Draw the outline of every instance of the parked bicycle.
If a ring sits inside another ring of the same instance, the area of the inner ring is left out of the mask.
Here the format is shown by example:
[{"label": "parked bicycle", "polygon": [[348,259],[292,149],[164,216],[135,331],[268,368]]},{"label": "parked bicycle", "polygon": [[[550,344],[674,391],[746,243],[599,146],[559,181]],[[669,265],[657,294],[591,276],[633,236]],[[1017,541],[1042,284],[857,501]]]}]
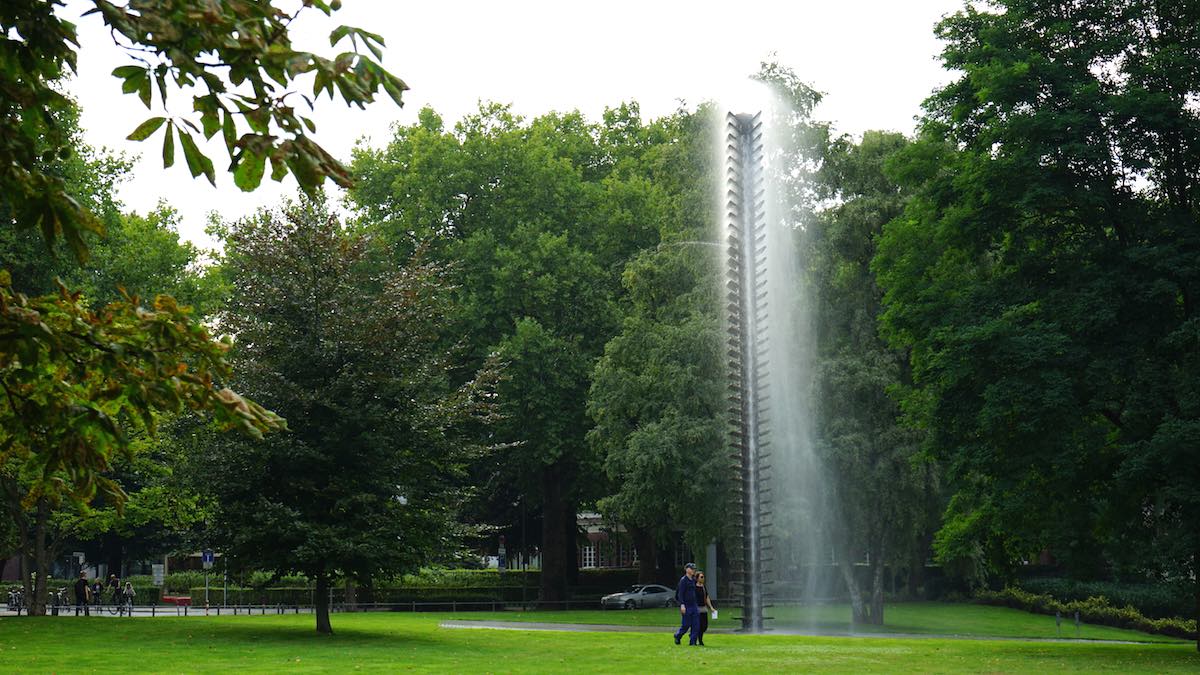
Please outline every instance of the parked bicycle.
[{"label": "parked bicycle", "polygon": [[14,588],[10,588],[8,592],[7,607],[9,611],[15,611],[19,614],[24,608],[24,600],[23,589],[19,587]]},{"label": "parked bicycle", "polygon": [[51,614],[57,616],[60,610],[66,608],[71,604],[67,595],[67,587],[62,587],[55,591],[52,590],[48,592],[47,604]]}]

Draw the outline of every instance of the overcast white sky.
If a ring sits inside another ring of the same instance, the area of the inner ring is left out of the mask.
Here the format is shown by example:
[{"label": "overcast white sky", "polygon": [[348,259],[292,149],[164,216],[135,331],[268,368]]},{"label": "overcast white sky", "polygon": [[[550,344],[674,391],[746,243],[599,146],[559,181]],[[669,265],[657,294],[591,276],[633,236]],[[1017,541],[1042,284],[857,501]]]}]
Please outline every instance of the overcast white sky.
[{"label": "overcast white sky", "polygon": [[[330,19],[314,11],[296,24],[296,43],[328,56],[328,32],[341,23],[358,26],[386,37],[385,66],[409,83],[405,106],[397,109],[387,98],[363,111],[325,100],[316,110],[317,140],[337,157],[346,158],[360,137],[377,147],[386,143],[392,122],[412,123],[422,106],[433,106],[450,124],[474,109],[480,99],[511,103],[522,115],[577,109],[594,119],[608,106],[635,99],[647,118],[669,113],[683,100],[690,104],[719,96],[758,69],[758,63],[772,55],[827,96],[816,117],[832,121],[839,131],[858,135],[870,128],[912,132],[921,101],[950,77],[936,61],[942,47],[932,34],[938,19],[961,8],[962,0],[813,0],[724,2],[660,0],[555,1],[511,0],[507,2],[454,0],[409,3],[392,0],[343,0],[344,8]],[[78,18],[88,4],[72,0],[64,13],[79,24],[81,48],[79,74],[70,87],[82,106],[86,140],[91,144],[139,156],[131,178],[118,189],[126,206],[144,213],[164,198],[182,212],[181,235],[208,246],[203,230],[209,210],[234,219],[296,190],[290,177],[281,185],[267,179],[256,193],[242,193],[220,169],[216,188],[190,176],[181,158],[168,170],[161,168],[160,132],[144,145],[124,138],[148,113],[135,96],[123,96],[111,69],[127,63],[96,15]],[[226,163],[224,151],[213,142],[208,149],[219,169]],[[178,98],[174,113],[189,111],[190,99]]]}]

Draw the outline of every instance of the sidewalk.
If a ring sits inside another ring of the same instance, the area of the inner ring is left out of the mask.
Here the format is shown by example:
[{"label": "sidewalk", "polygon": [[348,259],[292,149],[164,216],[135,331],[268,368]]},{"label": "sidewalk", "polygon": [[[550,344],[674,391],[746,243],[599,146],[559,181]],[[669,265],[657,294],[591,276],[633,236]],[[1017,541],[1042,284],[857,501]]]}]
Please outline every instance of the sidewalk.
[{"label": "sidewalk", "polygon": [[[148,606],[135,606],[131,614],[119,614],[108,607],[92,607],[89,615],[80,614],[78,618],[139,618],[225,616],[267,615],[280,614],[279,608],[272,606],[251,606],[229,607],[211,606],[207,611],[202,607],[177,607],[173,605],[159,605],[154,607]],[[76,618],[74,605],[59,609],[59,615],[55,618],[48,609],[47,617],[52,619],[67,618]],[[302,608],[286,607],[282,613],[289,614],[312,614],[312,608]],[[18,617],[17,613],[6,608],[0,610],[0,617]],[[26,616],[23,610],[19,616]]]}]

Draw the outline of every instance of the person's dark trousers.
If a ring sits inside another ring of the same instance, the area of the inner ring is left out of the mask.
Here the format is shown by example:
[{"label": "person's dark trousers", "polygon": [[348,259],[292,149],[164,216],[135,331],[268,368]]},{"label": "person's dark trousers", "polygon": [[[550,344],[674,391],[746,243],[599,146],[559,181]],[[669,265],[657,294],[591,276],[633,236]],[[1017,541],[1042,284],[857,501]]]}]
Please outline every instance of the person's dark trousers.
[{"label": "person's dark trousers", "polygon": [[709,618],[708,613],[702,609],[698,614],[699,623],[698,624],[698,643],[703,646],[703,638],[708,628]]},{"label": "person's dark trousers", "polygon": [[681,627],[675,634],[675,639],[677,643],[685,633],[689,633],[689,645],[696,645],[698,637],[698,629],[699,613],[697,607],[687,607],[681,618]]},{"label": "person's dark trousers", "polygon": [[90,616],[89,605],[86,599],[81,599],[77,598],[75,608],[75,616],[79,616],[81,606],[85,616]]}]

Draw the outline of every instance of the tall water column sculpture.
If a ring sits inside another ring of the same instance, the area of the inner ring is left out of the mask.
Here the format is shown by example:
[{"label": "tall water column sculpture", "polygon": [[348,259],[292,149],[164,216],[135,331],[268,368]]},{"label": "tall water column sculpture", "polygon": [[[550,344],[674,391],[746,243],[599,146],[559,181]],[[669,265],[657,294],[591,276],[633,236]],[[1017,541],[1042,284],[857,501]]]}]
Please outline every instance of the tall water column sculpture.
[{"label": "tall water column sculpture", "polygon": [[768,534],[770,511],[768,478],[770,453],[767,422],[769,409],[767,348],[766,197],[762,115],[732,114],[726,116],[725,135],[726,194],[724,216],[728,245],[727,268],[730,393],[733,457],[741,476],[735,509],[741,531],[741,556],[733,561],[732,581],[741,590],[743,631],[756,632],[763,630],[765,586],[771,546]]}]

